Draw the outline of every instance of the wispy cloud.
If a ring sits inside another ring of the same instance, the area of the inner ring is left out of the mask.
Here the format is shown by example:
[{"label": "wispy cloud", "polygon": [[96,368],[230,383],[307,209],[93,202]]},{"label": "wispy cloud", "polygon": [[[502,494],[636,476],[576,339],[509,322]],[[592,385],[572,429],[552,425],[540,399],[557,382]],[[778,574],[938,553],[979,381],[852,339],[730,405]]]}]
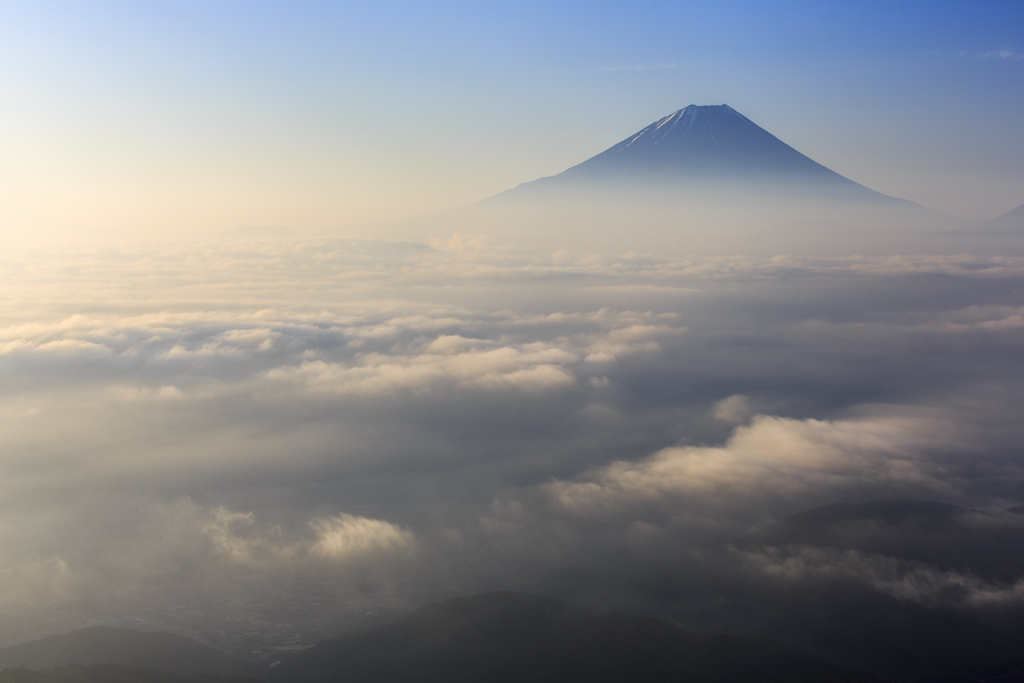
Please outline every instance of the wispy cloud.
[{"label": "wispy cloud", "polygon": [[982,54],[981,57],[985,59],[992,59],[1004,61],[1019,61],[1024,60],[1024,52],[1019,51],[1006,48],[1003,49],[991,50]]}]

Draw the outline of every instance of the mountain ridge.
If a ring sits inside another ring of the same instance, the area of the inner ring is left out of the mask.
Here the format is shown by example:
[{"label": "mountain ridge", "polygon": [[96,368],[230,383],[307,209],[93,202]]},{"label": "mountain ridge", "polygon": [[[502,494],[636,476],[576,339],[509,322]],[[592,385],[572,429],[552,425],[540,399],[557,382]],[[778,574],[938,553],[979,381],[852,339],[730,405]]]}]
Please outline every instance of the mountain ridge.
[{"label": "mountain ridge", "polygon": [[241,676],[256,678],[262,674],[260,667],[188,638],[168,633],[137,631],[133,629],[104,626],[92,626],[66,633],[53,635],[0,649],[0,668],[24,666],[30,668],[76,665],[116,664],[126,666],[165,670],[184,675]]},{"label": "mountain ridge", "polygon": [[826,682],[877,681],[881,679],[795,652],[771,641],[727,636],[698,636],[658,619],[611,614],[597,615],[543,596],[501,591],[429,604],[389,625],[371,631],[335,637],[287,658],[271,670],[271,680],[283,683],[318,683],[337,680],[356,683],[385,680],[394,683],[441,680],[451,683],[487,681],[546,683],[563,682],[611,683],[628,680],[637,683],[684,679],[693,683],[793,682],[811,680]]},{"label": "mountain ridge", "polygon": [[1016,235],[1024,235],[1024,204],[1012,209],[997,217],[980,222],[981,225],[986,227],[990,230],[1000,233]]}]

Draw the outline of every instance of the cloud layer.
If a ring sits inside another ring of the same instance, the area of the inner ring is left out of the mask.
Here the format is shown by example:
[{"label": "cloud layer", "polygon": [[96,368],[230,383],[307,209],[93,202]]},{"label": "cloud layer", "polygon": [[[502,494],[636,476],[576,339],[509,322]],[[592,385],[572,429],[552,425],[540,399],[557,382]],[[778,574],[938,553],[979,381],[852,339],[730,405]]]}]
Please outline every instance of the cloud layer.
[{"label": "cloud layer", "polygon": [[[649,577],[670,569],[679,591],[710,574],[736,576],[737,586],[834,569],[883,594],[913,601],[961,586],[968,606],[1010,600],[1020,589],[926,567],[895,565],[883,558],[802,549],[786,556],[721,550],[756,527],[819,504],[880,498],[928,498],[994,510],[1024,501],[1020,453],[1024,260],[963,255],[825,259],[674,258],[648,254],[604,255],[512,249],[470,236],[432,245],[334,240],[249,241],[12,251],[3,256],[0,343],[0,469],[3,608],[18,617],[2,639],[143,615],[157,625],[193,631],[236,650],[267,647],[289,629],[308,640],[368,619],[382,619],[428,599],[492,588],[523,588],[571,594],[569,577],[610,604],[671,605]],[[262,641],[244,644],[255,629]]]}]

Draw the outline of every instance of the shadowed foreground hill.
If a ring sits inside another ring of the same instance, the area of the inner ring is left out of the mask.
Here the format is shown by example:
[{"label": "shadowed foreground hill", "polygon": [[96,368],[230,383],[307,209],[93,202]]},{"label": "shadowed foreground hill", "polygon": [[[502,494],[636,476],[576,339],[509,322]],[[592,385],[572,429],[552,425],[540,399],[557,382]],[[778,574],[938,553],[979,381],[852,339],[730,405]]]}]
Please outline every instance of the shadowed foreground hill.
[{"label": "shadowed foreground hill", "polygon": [[0,683],[262,683],[258,679],[233,677],[226,678],[198,675],[184,675],[163,671],[107,664],[99,665],[73,665],[41,669],[9,668],[0,671]]},{"label": "shadowed foreground hill", "polygon": [[284,661],[272,671],[273,681],[303,683],[342,681],[346,683],[443,681],[447,683],[578,681],[591,683],[675,681],[701,682],[870,681],[879,679],[796,653],[769,641],[721,636],[701,637],[656,619],[619,615],[595,615],[544,597],[505,592],[499,592],[431,604],[388,626],[371,631],[329,639]]},{"label": "shadowed foreground hill", "polygon": [[902,680],[932,683],[1006,683],[1024,681],[1024,609],[1020,591],[1024,581],[1024,508],[1018,507],[998,513],[983,512],[944,503],[909,500],[881,500],[855,504],[835,504],[801,512],[739,540],[736,547],[769,564],[800,572],[794,581],[733,598],[732,603],[745,609],[733,617],[738,623],[758,621],[760,633],[768,633],[839,662]]},{"label": "shadowed foreground hill", "polygon": [[181,636],[166,633],[142,632],[131,629],[95,626],[8,647],[0,650],[0,669],[24,666],[29,668],[52,667],[73,664],[116,664],[125,666],[164,670],[186,675],[201,674],[211,676],[244,676],[256,678],[262,674],[262,669],[251,663],[231,657],[222,651]]}]

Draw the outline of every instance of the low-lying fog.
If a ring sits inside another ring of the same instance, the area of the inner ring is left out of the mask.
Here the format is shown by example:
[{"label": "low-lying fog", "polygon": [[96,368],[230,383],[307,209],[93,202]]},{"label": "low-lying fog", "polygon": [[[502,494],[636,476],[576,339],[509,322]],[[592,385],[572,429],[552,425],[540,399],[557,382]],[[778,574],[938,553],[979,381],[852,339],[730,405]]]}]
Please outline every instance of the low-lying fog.
[{"label": "low-lying fog", "polygon": [[902,250],[891,256],[672,256],[661,252],[530,249],[469,234],[433,243],[287,238],[85,247],[27,245],[0,255],[0,377],[0,613],[0,644],[95,623],[124,623],[189,632],[242,652],[309,642],[348,626],[385,619],[432,599],[501,588],[536,591],[596,606],[651,611],[700,629],[730,628],[706,586],[784,584],[827,571],[908,601],[952,600],[961,608],[1021,600],[1020,587],[916,567],[914,574],[861,555],[769,556],[726,544],[791,513],[828,503],[890,498],[929,499],[992,511],[1024,502],[1024,355],[1024,258]]}]

